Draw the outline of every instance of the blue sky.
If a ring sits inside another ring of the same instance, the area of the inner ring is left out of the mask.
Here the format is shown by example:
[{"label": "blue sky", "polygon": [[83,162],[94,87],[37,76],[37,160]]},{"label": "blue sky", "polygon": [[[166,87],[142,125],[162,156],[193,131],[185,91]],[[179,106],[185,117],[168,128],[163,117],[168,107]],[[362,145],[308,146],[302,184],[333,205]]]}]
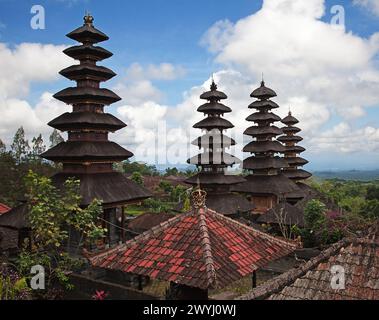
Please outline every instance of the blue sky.
[{"label": "blue sky", "polygon": [[[257,80],[254,72],[244,74],[244,65],[237,66],[235,57],[219,58],[222,53],[222,48],[216,52],[209,50],[210,45],[200,42],[204,35],[217,21],[227,20],[234,24],[258,12],[262,6],[262,1],[244,0],[222,1],[218,0],[145,0],[133,1],[111,0],[107,1],[91,0],[52,0],[38,1],[46,10],[46,30],[32,30],[30,26],[31,15],[30,10],[36,1],[0,0],[0,41],[12,50],[21,43],[34,43],[60,45],[73,45],[72,41],[65,37],[66,33],[81,25],[84,12],[88,10],[95,16],[95,25],[110,36],[110,40],[102,45],[114,53],[114,57],[103,63],[117,72],[120,76],[108,83],[106,87],[116,86],[119,80],[128,75],[125,71],[134,62],[143,67],[165,63],[180,67],[186,71],[183,75],[169,81],[165,79],[148,79],[162,95],[157,103],[173,109],[184,101],[183,93],[203,85],[213,72],[234,68],[253,83]],[[329,9],[334,5],[343,5],[346,15],[346,33],[350,32],[357,37],[366,40],[379,30],[379,15],[375,15],[369,7],[355,4],[351,1],[326,0],[325,5],[325,13],[320,21],[329,22],[332,16]],[[354,150],[346,153],[332,153],[324,151],[307,154],[311,161],[309,169],[352,169],[377,168],[378,152]],[[335,110],[325,101],[325,108],[330,108],[330,118],[317,128],[321,131],[331,130],[343,122],[356,131],[367,127],[379,128],[379,108],[362,106],[366,114],[362,116],[345,120],[340,108]],[[56,92],[67,86],[67,81],[62,79],[52,81],[29,80],[30,92],[22,98],[32,106],[37,104],[43,92]],[[258,65],[256,74],[265,71],[265,67]],[[264,34],[267,30],[263,27],[253,32]],[[309,138],[316,133],[309,129],[306,134]],[[370,64],[377,64],[377,58],[372,58]],[[119,105],[110,108],[115,114]],[[128,97],[123,97],[126,103]]]}]

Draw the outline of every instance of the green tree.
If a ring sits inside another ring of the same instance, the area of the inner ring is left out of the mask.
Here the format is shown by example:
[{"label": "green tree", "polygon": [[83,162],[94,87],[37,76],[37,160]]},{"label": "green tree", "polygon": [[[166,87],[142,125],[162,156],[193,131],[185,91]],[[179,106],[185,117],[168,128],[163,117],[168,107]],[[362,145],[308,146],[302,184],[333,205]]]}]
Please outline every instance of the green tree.
[{"label": "green tree", "polygon": [[17,163],[21,163],[22,162],[27,161],[29,153],[30,153],[30,148],[28,140],[25,137],[25,132],[22,126],[17,130],[17,131],[13,139],[13,141],[11,145],[11,152]]},{"label": "green tree", "polygon": [[171,190],[170,195],[170,200],[174,202],[178,202],[183,201],[188,197],[187,194],[187,188],[183,186],[179,185],[177,185]]},{"label": "green tree", "polygon": [[64,141],[63,137],[62,137],[57,129],[54,129],[49,138],[50,144],[50,148],[54,147],[55,146]]},{"label": "green tree", "polygon": [[31,160],[35,162],[42,162],[42,158],[40,156],[42,153],[46,151],[46,147],[45,145],[41,134],[37,135],[39,136],[33,138],[32,141],[32,147],[30,157]]},{"label": "green tree", "polygon": [[136,183],[142,186],[143,186],[143,177],[141,173],[139,172],[135,172],[131,175],[130,179]]},{"label": "green tree", "polygon": [[379,200],[379,186],[375,185],[370,185],[367,189],[366,199],[369,200]]},{"label": "green tree", "polygon": [[171,193],[174,188],[173,186],[170,182],[163,180],[161,180],[159,184],[159,188],[166,193]]},{"label": "green tree", "polygon": [[175,167],[173,168],[167,168],[165,171],[165,176],[178,176],[179,174],[179,170]]},{"label": "green tree", "polygon": [[81,197],[79,191],[80,182],[78,180],[68,179],[61,190],[56,189],[52,184],[50,179],[46,177],[40,176],[30,171],[26,178],[27,194],[27,198],[29,205],[29,213],[28,218],[33,232],[33,244],[39,249],[46,250],[52,248],[59,248],[70,239],[68,230],[72,228],[80,233],[83,239],[91,241],[99,238],[104,235],[105,230],[98,226],[98,220],[102,211],[101,202],[95,199],[88,207],[84,208],[80,207]]},{"label": "green tree", "polygon": [[307,203],[307,204],[304,210],[304,218],[306,226],[311,229],[317,228],[320,224],[324,223],[326,218],[325,213],[326,208],[324,204],[320,201],[318,200],[312,200]]},{"label": "green tree", "polygon": [[4,154],[6,151],[6,146],[0,138],[0,154]]}]

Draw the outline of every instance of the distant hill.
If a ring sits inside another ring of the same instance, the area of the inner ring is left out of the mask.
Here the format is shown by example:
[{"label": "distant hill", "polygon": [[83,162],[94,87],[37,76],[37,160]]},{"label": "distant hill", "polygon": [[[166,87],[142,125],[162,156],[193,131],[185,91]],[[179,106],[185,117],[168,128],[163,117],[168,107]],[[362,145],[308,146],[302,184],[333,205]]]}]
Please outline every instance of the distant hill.
[{"label": "distant hill", "polygon": [[353,180],[366,181],[379,180],[379,169],[375,170],[357,170],[335,171],[317,171],[313,172],[313,175],[318,178],[323,179],[332,179]]}]

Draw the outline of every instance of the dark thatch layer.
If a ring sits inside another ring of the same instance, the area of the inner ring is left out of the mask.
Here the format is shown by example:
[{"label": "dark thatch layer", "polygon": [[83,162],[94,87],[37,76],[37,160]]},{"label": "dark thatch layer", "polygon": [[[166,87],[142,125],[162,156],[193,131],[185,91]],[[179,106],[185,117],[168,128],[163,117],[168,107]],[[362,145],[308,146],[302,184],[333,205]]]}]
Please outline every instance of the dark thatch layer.
[{"label": "dark thatch layer", "polygon": [[225,152],[219,153],[221,152],[217,153],[202,153],[195,156],[187,160],[187,163],[195,165],[205,166],[208,165],[208,166],[212,165],[217,166],[217,165],[224,166],[228,166],[236,164],[241,163],[241,160],[232,155]]},{"label": "dark thatch layer", "polygon": [[274,157],[270,158],[268,157],[264,157],[262,158],[253,156],[253,157],[248,158],[243,161],[243,168],[246,169],[252,170],[265,169],[279,169],[283,168],[288,167],[288,164],[284,158],[278,157]]},{"label": "dark thatch layer", "polygon": [[110,90],[104,88],[82,87],[69,87],[55,94],[54,97],[59,100],[68,104],[90,103],[104,105],[109,105],[116,102],[122,100],[119,96]]},{"label": "dark thatch layer", "polygon": [[289,169],[283,171],[283,174],[290,179],[295,179],[293,180],[300,179],[302,180],[310,178],[313,175],[310,173],[302,169]]},{"label": "dark thatch layer", "polygon": [[269,112],[270,113],[266,113],[256,112],[258,113],[254,113],[247,117],[246,120],[251,122],[268,121],[274,122],[281,121],[281,118],[277,115],[273,113]]},{"label": "dark thatch layer", "polygon": [[245,178],[246,182],[240,184],[232,187],[232,191],[250,194],[262,195],[273,194],[279,196],[286,196],[286,194],[291,193],[296,194],[296,198],[300,199],[304,197],[303,193],[295,183],[283,175],[279,174],[277,175],[250,175]]},{"label": "dark thatch layer", "polygon": [[208,114],[221,114],[228,113],[232,112],[231,108],[228,107],[223,104],[216,102],[212,102],[201,105],[197,110],[198,112],[202,112]]},{"label": "dark thatch layer", "polygon": [[102,32],[91,25],[87,24],[84,24],[84,25],[67,34],[67,37],[82,43],[86,42],[93,43],[91,44],[96,43],[108,40],[110,38]]},{"label": "dark thatch layer", "polygon": [[285,159],[291,167],[292,166],[302,166],[307,164],[308,162],[309,161],[305,159],[300,157],[285,157]]},{"label": "dark thatch layer", "polygon": [[279,135],[283,134],[283,130],[273,125],[268,127],[253,126],[246,129],[244,133],[246,135],[257,137],[260,136],[270,136],[275,137]]},{"label": "dark thatch layer", "polygon": [[127,159],[133,156],[133,154],[127,150],[117,144],[113,142],[107,141],[67,141],[61,143],[50,149],[41,155],[43,158],[54,161],[67,161],[71,160],[76,161],[80,160],[81,162],[91,160],[95,161],[100,160],[122,160]]},{"label": "dark thatch layer", "polygon": [[24,228],[28,228],[31,226],[30,225],[27,219],[28,206],[25,203],[15,207],[9,211],[4,214],[0,216],[0,226],[6,227],[19,230]]},{"label": "dark thatch layer", "polygon": [[272,152],[282,152],[286,151],[286,149],[282,144],[277,141],[252,141],[243,148],[244,153],[245,152],[257,153]]},{"label": "dark thatch layer", "polygon": [[63,76],[71,80],[84,80],[88,79],[100,81],[104,81],[108,80],[112,78],[117,75],[113,71],[108,68],[102,66],[92,65],[73,65],[58,72]]},{"label": "dark thatch layer", "polygon": [[186,183],[193,185],[197,185],[199,181],[201,186],[202,185],[229,185],[238,184],[244,182],[245,180],[243,177],[235,175],[225,175],[222,173],[201,172],[185,180],[185,184]]},{"label": "dark thatch layer", "polygon": [[279,105],[276,103],[270,100],[265,100],[261,101],[257,100],[259,101],[255,101],[248,106],[251,109],[274,109],[279,108]]},{"label": "dark thatch layer", "polygon": [[297,127],[292,126],[290,127],[285,127],[281,128],[284,134],[293,133],[297,133],[301,131],[301,129]]},{"label": "dark thatch layer", "polygon": [[71,113],[66,112],[48,123],[48,125],[59,130],[64,131],[71,129],[98,129],[109,130],[113,132],[125,127],[126,127],[126,124],[111,114],[107,113],[80,112],[75,112]]},{"label": "dark thatch layer", "polygon": [[302,137],[294,135],[290,136],[284,135],[285,136],[281,136],[277,138],[277,140],[283,143],[292,142],[297,143],[302,141],[303,139]]},{"label": "dark thatch layer", "polygon": [[282,123],[287,124],[285,125],[291,126],[296,124],[300,122],[294,117],[293,117],[291,113],[289,113],[289,115],[282,119]]},{"label": "dark thatch layer", "polygon": [[220,91],[215,90],[211,90],[211,91],[206,92],[202,94],[201,94],[200,98],[206,100],[215,101],[220,100],[227,99],[227,95],[224,93]]},{"label": "dark thatch layer", "polygon": [[258,218],[257,222],[261,223],[272,224],[278,224],[280,223],[285,225],[290,226],[296,225],[301,228],[305,226],[304,219],[304,215],[303,211],[296,207],[286,202],[281,202],[276,206],[265,213]]},{"label": "dark thatch layer", "polygon": [[111,52],[101,47],[97,46],[93,46],[88,44],[89,45],[83,45],[73,46],[68,48],[63,51],[66,55],[77,60],[86,60],[88,59],[97,61],[101,61],[110,57],[114,54]]},{"label": "dark thatch layer", "polygon": [[234,126],[231,122],[225,119],[218,117],[207,117],[194,125],[193,128],[204,129],[211,130],[216,128],[221,129],[226,129],[233,128]]},{"label": "dark thatch layer", "polygon": [[265,84],[263,80],[261,83],[261,86],[253,91],[250,96],[256,98],[266,100],[273,97],[276,97],[277,95],[275,91],[269,88],[265,87]]},{"label": "dark thatch layer", "polygon": [[111,172],[109,173],[83,174],[75,174],[59,173],[52,177],[52,181],[58,188],[64,185],[64,182],[68,179],[72,177],[80,180],[80,194],[82,197],[81,205],[85,206],[91,203],[95,199],[102,200],[104,206],[121,205],[130,202],[141,201],[151,196],[151,193],[145,188],[140,186],[131,180],[127,178],[124,174],[116,172]]},{"label": "dark thatch layer", "polygon": [[217,130],[218,131],[214,133],[208,132],[202,136],[194,140],[191,144],[200,147],[198,148],[203,147],[210,146],[212,143],[214,147],[224,148],[228,148],[228,147],[236,145],[236,141],[233,139],[221,133],[221,131]]}]

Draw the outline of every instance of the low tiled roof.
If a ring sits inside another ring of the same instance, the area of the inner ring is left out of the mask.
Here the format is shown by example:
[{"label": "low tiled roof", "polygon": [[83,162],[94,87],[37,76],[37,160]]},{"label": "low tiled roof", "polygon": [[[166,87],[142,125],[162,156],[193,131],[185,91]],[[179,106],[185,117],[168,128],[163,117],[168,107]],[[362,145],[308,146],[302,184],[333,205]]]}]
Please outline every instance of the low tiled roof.
[{"label": "low tiled roof", "polygon": [[9,211],[11,208],[6,205],[2,203],[0,203],[0,215]]},{"label": "low tiled roof", "polygon": [[5,227],[0,227],[0,252],[3,251],[12,249],[16,249],[18,246],[18,235],[19,235],[17,230]]},{"label": "low tiled roof", "polygon": [[296,249],[296,243],[283,240],[256,230],[208,209],[200,209],[198,213],[181,214],[138,236],[124,244],[94,256],[90,260],[93,265],[102,268],[118,270],[185,285],[202,289],[215,288],[221,288],[249,274],[272,261],[287,255]]},{"label": "low tiled roof", "polygon": [[128,224],[128,229],[135,231],[139,231],[141,230],[146,231],[163,222],[168,220],[173,217],[173,214],[165,213],[144,213],[131,220]]},{"label": "low tiled roof", "polygon": [[[298,268],[293,269],[267,282],[238,299],[250,300],[257,299],[282,300],[379,300],[379,222],[373,229],[369,236],[362,238],[357,238],[345,239],[333,245],[318,256],[312,259]],[[334,265],[342,266],[345,271],[345,289],[341,289],[337,290],[332,288],[331,283],[332,278],[331,269]]]}]

